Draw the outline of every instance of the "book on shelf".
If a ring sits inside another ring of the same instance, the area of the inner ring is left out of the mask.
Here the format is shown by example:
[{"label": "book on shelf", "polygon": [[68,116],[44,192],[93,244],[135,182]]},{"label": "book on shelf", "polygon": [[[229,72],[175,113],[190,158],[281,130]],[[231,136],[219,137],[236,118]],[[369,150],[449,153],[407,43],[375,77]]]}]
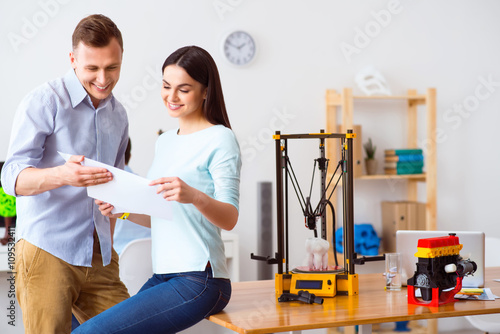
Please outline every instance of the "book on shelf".
[{"label": "book on shelf", "polygon": [[415,168],[385,168],[384,171],[386,175],[400,175],[417,174],[421,174],[423,173],[423,169],[422,167],[419,167]]},{"label": "book on shelf", "polygon": [[417,149],[388,149],[384,151],[385,155],[387,156],[398,155],[396,156],[403,155],[407,155],[411,154],[418,155],[418,154],[423,155],[423,150],[421,149],[415,148]]},{"label": "book on shelf", "polygon": [[391,161],[385,160],[384,167],[384,168],[389,169],[395,168],[398,169],[418,169],[418,168],[422,169],[424,165],[424,161],[405,161],[401,162],[397,161]]},{"label": "book on shelf", "polygon": [[405,154],[403,155],[386,155],[385,157],[385,161],[404,162],[411,162],[415,161],[416,162],[425,160],[423,154]]},{"label": "book on shelf", "polygon": [[419,174],[423,173],[424,160],[423,151],[424,150],[416,148],[414,149],[391,149],[385,150],[384,172],[388,175],[396,175]]}]

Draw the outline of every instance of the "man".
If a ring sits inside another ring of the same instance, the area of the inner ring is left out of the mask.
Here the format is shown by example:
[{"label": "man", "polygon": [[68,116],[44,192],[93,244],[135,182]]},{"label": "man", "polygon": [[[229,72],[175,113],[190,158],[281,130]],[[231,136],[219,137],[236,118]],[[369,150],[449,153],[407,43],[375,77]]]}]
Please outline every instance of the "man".
[{"label": "man", "polygon": [[[84,156],[122,169],[128,138],[128,121],[124,108],[111,94],[119,78],[122,60],[123,44],[120,31],[110,19],[102,15],[92,15],[81,20],[73,34],[73,51],[69,54],[72,68],[64,77],[49,82],[36,89],[23,99],[15,116],[8,156],[2,172],[2,185],[7,193],[17,197],[16,292],[22,310],[26,333],[71,333],[71,312],[81,323],[130,296],[119,278],[118,256],[112,249],[111,239],[114,222],[101,215],[93,200],[87,196],[85,187],[105,183],[112,179],[112,174],[105,169],[81,166]],[[74,154],[66,163],[58,152]]]}]

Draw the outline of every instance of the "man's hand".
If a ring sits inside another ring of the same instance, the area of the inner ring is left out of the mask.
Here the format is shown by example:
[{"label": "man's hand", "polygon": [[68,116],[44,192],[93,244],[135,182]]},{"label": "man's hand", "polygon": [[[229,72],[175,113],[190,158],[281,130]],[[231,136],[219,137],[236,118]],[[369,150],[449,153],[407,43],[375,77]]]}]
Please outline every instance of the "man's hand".
[{"label": "man's hand", "polygon": [[83,187],[92,186],[109,182],[113,179],[112,173],[111,173],[104,168],[96,167],[90,167],[82,166],[81,163],[84,159],[84,156],[80,155],[72,155],[64,165],[60,166],[58,171],[59,177],[64,184],[65,185],[69,185],[77,187]]},{"label": "man's hand", "polygon": [[112,174],[104,168],[96,167],[90,167],[82,166],[81,163],[84,159],[84,156],[78,155],[74,155],[63,165],[50,168],[27,168],[20,172],[17,178],[15,191],[17,195],[29,196],[38,194],[67,185],[78,187],[86,187],[105,183],[111,181],[113,178]]}]

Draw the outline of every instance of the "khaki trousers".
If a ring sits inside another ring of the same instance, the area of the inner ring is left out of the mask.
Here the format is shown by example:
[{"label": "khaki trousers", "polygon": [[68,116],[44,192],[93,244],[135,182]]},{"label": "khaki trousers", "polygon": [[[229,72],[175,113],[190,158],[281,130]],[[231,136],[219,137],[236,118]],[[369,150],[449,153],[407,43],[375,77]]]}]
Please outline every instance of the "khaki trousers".
[{"label": "khaki trousers", "polygon": [[129,297],[128,291],[119,278],[118,255],[113,249],[111,263],[107,266],[103,266],[98,238],[95,236],[92,268],[71,265],[62,260],[24,240],[20,240],[16,245],[16,293],[22,312],[25,329],[25,334],[60,334],[71,333],[71,324],[72,312],[81,324],[85,321]]}]

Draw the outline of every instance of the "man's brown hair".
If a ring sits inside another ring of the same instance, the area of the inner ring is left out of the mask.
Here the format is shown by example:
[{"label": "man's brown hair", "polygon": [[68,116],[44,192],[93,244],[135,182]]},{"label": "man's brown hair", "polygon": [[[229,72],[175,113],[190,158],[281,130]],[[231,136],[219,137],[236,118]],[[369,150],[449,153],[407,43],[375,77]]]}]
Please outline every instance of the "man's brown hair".
[{"label": "man's brown hair", "polygon": [[123,42],[121,32],[113,21],[104,15],[99,14],[95,14],[84,18],[77,25],[72,36],[73,50],[75,50],[81,40],[85,45],[92,47],[104,47],[108,45],[112,38],[116,38],[123,52]]}]

